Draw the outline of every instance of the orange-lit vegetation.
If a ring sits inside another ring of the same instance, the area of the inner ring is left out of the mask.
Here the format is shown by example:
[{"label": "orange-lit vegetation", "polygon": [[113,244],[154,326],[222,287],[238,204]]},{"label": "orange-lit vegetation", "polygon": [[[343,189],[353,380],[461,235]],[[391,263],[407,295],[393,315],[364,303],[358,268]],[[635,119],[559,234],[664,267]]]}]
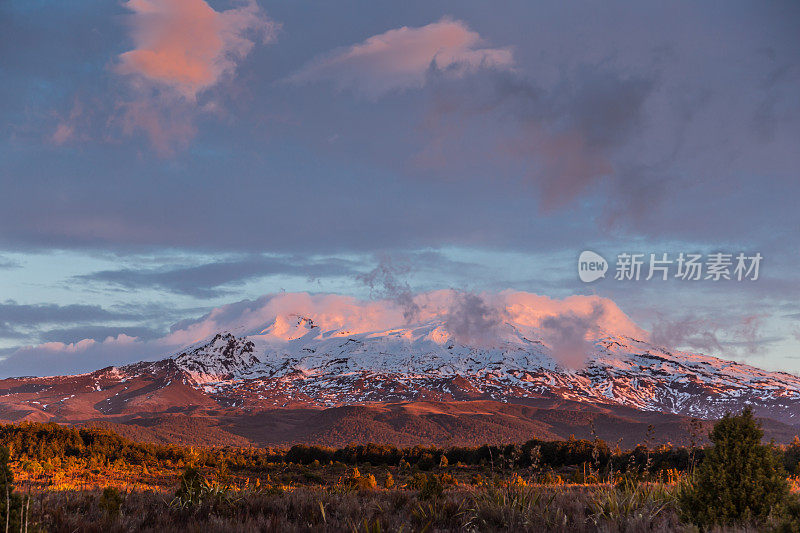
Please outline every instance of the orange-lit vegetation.
[{"label": "orange-lit vegetation", "polygon": [[[643,444],[632,450],[612,449],[600,439],[551,442],[532,440],[523,444],[469,448],[396,447],[368,444],[337,449],[300,445],[284,450],[272,449],[196,448],[133,442],[106,430],[66,428],[52,424],[21,424],[0,426],[0,443],[10,451],[9,467],[15,485],[12,518],[24,517],[29,528],[58,531],[97,530],[298,531],[470,530],[557,531],[669,531],[686,529],[690,520],[708,515],[703,498],[693,497],[693,466],[720,455],[722,444],[716,442],[717,451],[663,446],[653,449]],[[792,527],[791,519],[800,504],[779,494],[754,517],[732,503],[724,517],[733,517],[727,526]],[[772,454],[776,463],[763,463],[774,490],[785,476],[777,462],[795,476],[800,465],[800,440],[775,450],[759,447],[754,458]],[[713,469],[705,468],[703,484],[714,485]],[[681,502],[691,502],[693,513],[687,513]]]}]

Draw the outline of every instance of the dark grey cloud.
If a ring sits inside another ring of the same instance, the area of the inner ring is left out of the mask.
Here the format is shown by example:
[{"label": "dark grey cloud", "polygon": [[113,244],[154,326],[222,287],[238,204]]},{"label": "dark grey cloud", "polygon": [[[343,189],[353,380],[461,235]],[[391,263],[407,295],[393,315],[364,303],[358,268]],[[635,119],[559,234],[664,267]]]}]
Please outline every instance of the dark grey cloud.
[{"label": "dark grey cloud", "polygon": [[674,320],[665,320],[655,323],[652,329],[651,339],[654,344],[674,349],[679,346],[688,346],[695,349],[707,352],[721,352],[723,348],[718,337],[718,326],[709,323],[708,319],[701,319],[695,315]]},{"label": "dark grey cloud", "polygon": [[310,280],[319,278],[341,276],[354,277],[358,272],[354,263],[343,259],[331,258],[316,260],[310,258],[281,256],[247,256],[240,259],[208,263],[194,266],[134,269],[130,268],[100,271],[75,277],[77,281],[107,284],[129,290],[153,288],[200,298],[214,297],[228,292],[226,288],[244,283],[251,280],[279,274],[305,277]]},{"label": "dark grey cloud", "polygon": [[121,334],[147,339],[156,337],[160,331],[158,327],[154,327],[148,324],[163,324],[175,316],[186,316],[178,310],[168,310],[161,306],[139,306],[131,305],[104,307],[95,305],[19,304],[13,301],[0,302],[0,338],[7,339],[20,344],[33,344],[47,342],[56,342],[73,343],[85,339],[94,339],[100,341],[110,336],[115,337]]},{"label": "dark grey cloud", "polygon": [[[715,8],[682,14],[681,40],[668,32],[676,13],[665,13],[658,8],[632,9],[611,2],[588,26],[580,28],[583,51],[573,50],[573,43],[551,28],[531,32],[540,46],[528,48],[539,53],[528,69],[475,76],[456,84],[443,79],[435,88],[430,124],[445,174],[460,157],[474,164],[476,160],[512,156],[520,161],[519,172],[527,174],[541,207],[551,209],[569,205],[579,217],[585,215],[577,199],[594,214],[585,218],[601,222],[604,233],[611,235],[665,235],[701,238],[737,235],[749,238],[760,232],[752,223],[766,206],[779,209],[796,226],[796,217],[784,199],[799,193],[790,162],[798,160],[785,141],[800,138],[800,107],[787,91],[797,89],[800,78],[786,73],[800,70],[796,36],[789,40],[784,17],[771,10],[751,13],[753,4],[742,3],[727,13]],[[763,117],[776,134],[765,137],[753,128],[752,114],[762,107],[762,98],[782,111]],[[528,193],[525,183],[501,178],[500,164],[493,161],[498,171],[486,175],[500,186]],[[717,18],[723,39],[710,40],[701,22]],[[555,8],[552,28],[575,23],[571,16]],[[768,62],[758,50],[765,41],[773,44]],[[743,22],[754,15],[773,32]],[[627,29],[610,41],[607,33],[617,27]],[[482,140],[480,129],[492,132]],[[770,187],[760,186],[767,175]],[[797,19],[797,9],[787,10]]]},{"label": "dark grey cloud", "polygon": [[[595,183],[616,173],[614,164],[615,150],[629,142],[636,134],[641,123],[645,101],[657,86],[654,74],[641,72],[632,73],[606,66],[583,66],[565,74],[553,87],[543,87],[534,78],[519,72],[493,71],[465,80],[439,79],[432,83],[432,103],[428,125],[436,132],[447,130],[449,125],[477,119],[490,122],[493,128],[503,133],[504,152],[524,160],[524,171],[538,189],[540,209],[550,211],[570,203]],[[452,128],[457,136],[464,131]]]},{"label": "dark grey cloud", "polygon": [[[420,250],[422,251],[381,252],[374,255],[376,266],[369,271],[357,274],[355,279],[367,287],[371,298],[392,301],[403,310],[404,319],[409,323],[413,323],[423,309],[413,296],[423,287],[412,287],[410,281],[413,278],[423,284],[430,283],[430,277],[444,277],[448,287],[458,287],[467,292],[473,279],[493,274],[490,268],[471,262],[458,260],[448,257],[439,250]],[[439,284],[434,283],[424,288],[429,289],[442,288]],[[505,284],[502,288],[508,288]]]},{"label": "dark grey cloud", "polygon": [[7,323],[0,322],[0,338],[9,339],[22,339],[26,337],[25,333],[13,327]]},{"label": "dark grey cloud", "polygon": [[21,304],[8,300],[0,304],[0,324],[15,326],[36,326],[42,324],[62,324],[114,320],[125,320],[138,317],[137,315],[126,312],[118,312],[95,305],[89,305],[73,304],[69,305],[47,304]]}]

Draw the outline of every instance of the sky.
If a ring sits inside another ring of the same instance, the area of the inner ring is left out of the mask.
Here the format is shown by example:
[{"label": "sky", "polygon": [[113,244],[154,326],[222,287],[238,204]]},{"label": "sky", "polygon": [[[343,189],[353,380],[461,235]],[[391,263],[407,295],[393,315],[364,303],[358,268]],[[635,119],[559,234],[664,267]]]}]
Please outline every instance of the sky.
[{"label": "sky", "polygon": [[[193,338],[177,335],[232,309],[269,306],[270,296],[291,293],[330,294],[399,308],[442,288],[490,303],[508,291],[531,293],[558,302],[577,294],[610,302],[658,344],[716,355],[773,370],[800,372],[800,35],[798,2],[501,2],[293,2],[176,0],[84,1],[7,0],[0,3],[0,360],[0,376],[81,371],[157,355]],[[699,253],[707,270],[714,254],[730,254],[729,279],[680,279],[677,258]],[[605,277],[586,283],[578,277],[578,257],[588,249],[608,261]],[[644,254],[641,279],[615,279],[622,254]],[[738,280],[734,270],[739,253],[746,259],[760,255],[759,271]],[[658,273],[647,281],[650,254],[671,261],[666,281]]]}]

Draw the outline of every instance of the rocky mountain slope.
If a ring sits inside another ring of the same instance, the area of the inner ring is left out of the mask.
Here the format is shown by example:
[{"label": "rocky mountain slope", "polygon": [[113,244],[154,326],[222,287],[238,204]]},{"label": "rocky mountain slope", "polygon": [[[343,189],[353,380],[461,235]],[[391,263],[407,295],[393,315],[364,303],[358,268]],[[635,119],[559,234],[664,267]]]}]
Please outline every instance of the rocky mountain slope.
[{"label": "rocky mountain slope", "polygon": [[352,336],[345,331],[320,332],[308,319],[296,317],[295,331],[284,345],[270,344],[269,333],[242,338],[225,333],[172,359],[187,374],[187,382],[224,402],[257,401],[279,406],[299,404],[325,407],[374,402],[429,400],[445,401],[486,399],[512,402],[524,398],[553,398],[710,418],[750,405],[761,415],[792,424],[800,413],[800,378],[784,373],[763,371],[751,366],[693,353],[672,352],[626,336],[607,336],[596,339],[584,364],[573,370],[554,360],[546,343],[508,323],[502,342],[489,348],[458,343],[437,323],[412,328]]},{"label": "rocky mountain slope", "polygon": [[[402,432],[397,433],[396,407],[382,413],[382,406],[404,406],[403,416],[419,415],[411,406],[422,405],[425,416],[447,414],[448,409],[431,405],[484,405],[475,409],[455,408],[462,421],[503,412],[502,404],[561,410],[564,420],[577,413],[595,413],[584,420],[556,431],[557,419],[536,427],[525,427],[532,421],[542,422],[542,412],[524,414],[525,429],[513,434],[538,431],[564,437],[563,431],[586,433],[592,420],[602,415],[620,418],[634,425],[668,420],[679,425],[690,417],[712,419],[750,404],[758,415],[778,422],[787,436],[800,415],[800,378],[699,354],[673,352],[627,336],[602,335],[590,342],[588,359],[576,368],[569,368],[554,356],[551,347],[532,329],[504,322],[492,343],[461,343],[439,322],[375,332],[354,334],[344,328],[323,331],[310,318],[290,315],[279,318],[261,330],[244,335],[219,333],[160,361],[104,369],[83,375],[37,378],[13,378],[0,381],[0,418],[7,420],[51,420],[64,422],[109,421],[127,423],[160,417],[153,425],[163,424],[165,417],[202,416],[218,421],[208,427],[226,425],[228,431],[248,439],[257,433],[271,434],[257,442],[282,442],[272,429],[284,427],[286,440],[302,439],[298,428],[311,423],[323,426],[331,424],[313,413],[328,412],[351,418],[347,406],[371,406],[368,415],[387,418],[386,424],[394,425],[394,440],[403,441]],[[272,428],[265,431],[258,420]],[[507,419],[505,429],[515,426]]]}]

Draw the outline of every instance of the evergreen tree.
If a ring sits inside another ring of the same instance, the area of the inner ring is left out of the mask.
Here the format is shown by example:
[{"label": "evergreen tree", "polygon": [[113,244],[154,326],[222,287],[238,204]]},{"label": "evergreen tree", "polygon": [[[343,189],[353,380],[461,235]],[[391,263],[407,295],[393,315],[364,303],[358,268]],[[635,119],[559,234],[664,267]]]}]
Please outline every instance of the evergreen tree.
[{"label": "evergreen tree", "polygon": [[8,448],[4,446],[0,446],[0,531],[15,531],[19,530],[22,511],[22,499],[18,494],[14,493],[13,474],[9,465],[10,454]]},{"label": "evergreen tree", "polygon": [[715,425],[709,437],[714,446],[707,451],[703,460],[696,472],[690,487],[680,495],[680,504],[687,517],[698,525],[733,525],[753,521],[763,522],[771,512],[785,503],[789,490],[789,485],[782,467],[771,446],[760,444],[764,433],[753,417],[752,411],[748,406],[741,415],[733,416],[728,414]]}]

